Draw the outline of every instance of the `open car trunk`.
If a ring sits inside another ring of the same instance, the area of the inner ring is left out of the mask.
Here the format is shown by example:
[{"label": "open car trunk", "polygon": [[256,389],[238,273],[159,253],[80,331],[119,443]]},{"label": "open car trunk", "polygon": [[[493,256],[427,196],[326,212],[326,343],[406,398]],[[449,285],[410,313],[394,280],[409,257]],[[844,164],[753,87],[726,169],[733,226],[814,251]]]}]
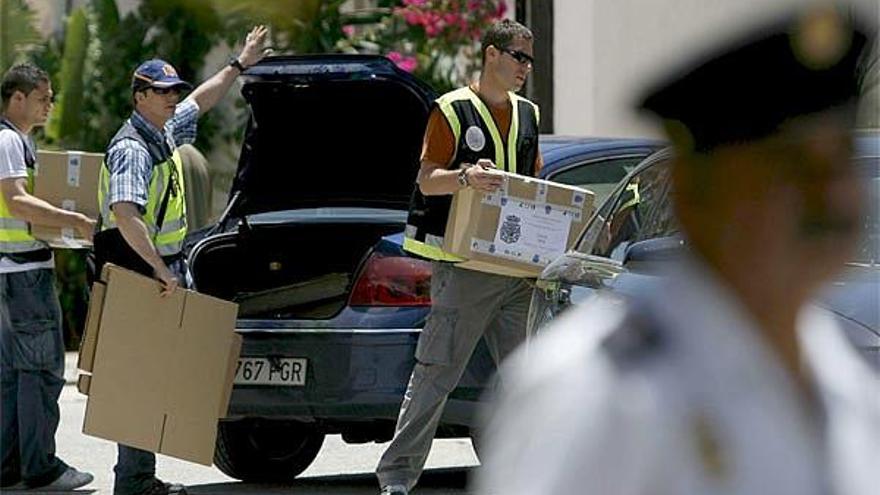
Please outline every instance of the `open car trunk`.
[{"label": "open car trunk", "polygon": [[[417,171],[422,137],[434,95],[431,89],[383,57],[358,55],[270,56],[244,73],[242,93],[251,111],[228,207],[213,233],[197,244],[190,256],[190,268],[199,291],[239,303],[241,318],[328,318],[339,312],[346,302],[359,263],[382,236],[403,231],[408,204]],[[271,223],[256,221],[254,217],[272,217]]]},{"label": "open car trunk", "polygon": [[329,219],[321,223],[292,221],[288,223],[257,225],[208,239],[199,246],[192,259],[190,268],[197,287],[200,292],[239,303],[239,318],[274,319],[321,319],[330,318],[339,312],[346,303],[360,263],[382,236],[400,232],[404,222],[381,218],[353,220],[339,217],[336,221]]}]

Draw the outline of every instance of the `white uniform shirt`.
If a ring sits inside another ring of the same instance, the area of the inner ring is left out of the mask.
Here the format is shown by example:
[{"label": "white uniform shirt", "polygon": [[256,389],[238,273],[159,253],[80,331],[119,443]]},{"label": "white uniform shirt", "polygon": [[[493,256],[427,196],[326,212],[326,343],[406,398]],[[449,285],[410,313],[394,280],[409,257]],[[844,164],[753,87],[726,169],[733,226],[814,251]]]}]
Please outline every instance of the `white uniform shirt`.
[{"label": "white uniform shirt", "polygon": [[[28,177],[27,170],[22,142],[27,143],[32,153],[36,156],[34,143],[30,137],[17,130],[13,131],[5,128],[0,131],[0,180]],[[41,262],[16,263],[5,257],[0,259],[0,273],[10,273],[42,268],[54,268],[54,259]]]},{"label": "white uniform shirt", "polygon": [[[806,308],[797,322],[806,358],[818,375],[819,394],[825,401],[824,419],[807,414],[809,408],[746,314],[716,281],[692,263],[662,281],[646,300],[629,303],[603,295],[563,316],[553,327],[507,363],[505,389],[486,431],[485,460],[477,482],[480,494],[512,495],[541,493],[615,495],[765,494],[782,495],[874,495],[880,490],[880,381],[842,334],[829,313],[814,307]],[[640,309],[651,317],[640,327],[658,329],[656,343],[627,334]]]}]

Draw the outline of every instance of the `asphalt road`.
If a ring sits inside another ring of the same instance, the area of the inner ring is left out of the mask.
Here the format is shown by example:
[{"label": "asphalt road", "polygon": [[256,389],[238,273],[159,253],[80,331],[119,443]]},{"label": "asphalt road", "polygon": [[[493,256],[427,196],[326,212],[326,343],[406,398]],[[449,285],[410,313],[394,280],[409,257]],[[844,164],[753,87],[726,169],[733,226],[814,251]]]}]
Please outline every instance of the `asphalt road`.
[{"label": "asphalt road", "polygon": [[[220,495],[232,494],[297,495],[337,494],[344,495],[378,494],[378,487],[373,471],[385,446],[378,444],[346,445],[337,434],[327,438],[315,462],[291,485],[259,485],[245,484],[226,476],[214,467],[207,467],[158,455],[157,474],[161,479],[187,484],[190,493]],[[75,354],[69,353],[67,357],[68,367],[65,375],[69,382],[64,388],[60,401],[62,417],[57,436],[57,452],[62,459],[78,469],[92,472],[95,476],[94,483],[76,493],[112,494],[112,469],[116,459],[116,446],[111,442],[84,435],[81,431],[87,398],[79,394],[72,382],[75,378]],[[427,463],[428,467],[414,495],[454,495],[472,493],[467,490],[468,477],[478,463],[468,439],[448,439],[435,441]],[[4,494],[13,494],[17,492],[4,490]]]}]

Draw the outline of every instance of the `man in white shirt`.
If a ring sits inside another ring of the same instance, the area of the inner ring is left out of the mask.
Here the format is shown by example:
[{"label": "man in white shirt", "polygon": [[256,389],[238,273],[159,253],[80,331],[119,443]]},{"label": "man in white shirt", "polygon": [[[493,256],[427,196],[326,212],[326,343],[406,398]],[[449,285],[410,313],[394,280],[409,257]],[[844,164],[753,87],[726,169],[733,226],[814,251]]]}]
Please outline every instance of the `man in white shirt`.
[{"label": "man in white shirt", "polygon": [[648,94],[640,107],[662,118],[676,153],[671,166],[675,212],[690,251],[644,294],[628,299],[603,295],[570,312],[510,362],[503,392],[487,431],[486,458],[479,482],[480,493],[511,495],[545,493],[620,495],[713,494],[877,494],[876,476],[880,468],[880,379],[842,334],[831,315],[808,304],[813,295],[841,269],[857,242],[865,195],[851,159],[860,56],[872,45],[868,35],[833,8],[814,6],[719,49],[709,57],[682,68]]},{"label": "man in white shirt", "polygon": [[75,228],[84,238],[91,238],[95,221],[81,214],[56,207],[32,195],[35,160],[35,146],[29,135],[34,128],[44,124],[52,108],[53,94],[47,74],[32,64],[13,66],[4,76],[0,90],[2,98],[2,115],[0,121],[0,265],[0,362],[2,373],[2,430],[0,434],[0,456],[2,460],[0,487],[38,488],[54,491],[69,491],[90,483],[94,477],[68,466],[55,455],[54,435],[59,421],[58,398],[63,387],[64,353],[60,306],[54,286],[54,262],[48,246],[30,235],[30,224]]}]

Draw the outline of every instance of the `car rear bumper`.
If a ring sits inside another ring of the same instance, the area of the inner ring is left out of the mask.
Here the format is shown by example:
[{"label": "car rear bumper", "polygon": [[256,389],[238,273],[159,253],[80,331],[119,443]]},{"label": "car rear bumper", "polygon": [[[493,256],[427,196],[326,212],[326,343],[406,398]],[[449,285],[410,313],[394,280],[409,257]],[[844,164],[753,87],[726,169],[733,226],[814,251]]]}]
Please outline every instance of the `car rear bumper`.
[{"label": "car rear bumper", "polygon": [[[306,422],[353,423],[377,421],[395,421],[415,361],[414,354],[420,329],[353,329],[309,328],[281,329],[239,328],[237,332],[243,336],[241,357],[284,358],[306,358],[305,386],[257,385],[234,385],[227,418],[261,417],[293,419]],[[457,389],[451,395],[444,414],[444,424],[472,425],[478,399],[488,378],[495,369],[485,349],[480,345]]]}]

